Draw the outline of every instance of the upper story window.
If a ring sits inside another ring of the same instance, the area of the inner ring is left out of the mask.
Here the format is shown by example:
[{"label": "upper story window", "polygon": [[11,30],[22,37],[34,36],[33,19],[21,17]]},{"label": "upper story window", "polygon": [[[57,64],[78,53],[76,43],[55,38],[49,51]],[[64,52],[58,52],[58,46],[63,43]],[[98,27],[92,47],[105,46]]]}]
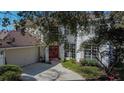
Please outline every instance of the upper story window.
[{"label": "upper story window", "polygon": [[50,27],[49,32],[49,39],[53,40],[54,41],[58,41],[59,37],[58,27]]}]

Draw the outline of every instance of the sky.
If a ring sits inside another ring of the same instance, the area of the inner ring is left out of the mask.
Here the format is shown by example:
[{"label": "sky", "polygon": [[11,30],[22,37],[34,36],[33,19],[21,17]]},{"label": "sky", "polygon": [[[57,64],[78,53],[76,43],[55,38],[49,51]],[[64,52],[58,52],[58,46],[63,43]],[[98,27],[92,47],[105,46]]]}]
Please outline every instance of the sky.
[{"label": "sky", "polygon": [[[15,26],[11,25],[6,28],[1,26],[1,22],[2,24],[1,19],[4,17],[6,17],[10,19],[11,23],[12,25],[13,22],[13,20],[19,20],[21,18],[17,15],[18,11],[9,11],[9,13],[5,13],[8,11],[0,11],[0,31],[4,29],[9,31],[14,30],[16,29],[13,27]],[[103,11],[107,14],[111,12],[108,11]]]},{"label": "sky", "polygon": [[[5,12],[7,11],[0,11],[0,19],[4,18],[2,17],[8,17],[10,20],[12,24],[13,22],[13,20],[19,20],[20,18],[21,17],[17,16],[17,11],[11,11],[8,15],[8,13]],[[0,30],[4,30],[3,29],[7,30],[11,31],[9,30],[14,30],[15,29],[14,26],[11,25],[6,28],[1,26],[1,22],[2,24],[1,20],[0,21]]]}]

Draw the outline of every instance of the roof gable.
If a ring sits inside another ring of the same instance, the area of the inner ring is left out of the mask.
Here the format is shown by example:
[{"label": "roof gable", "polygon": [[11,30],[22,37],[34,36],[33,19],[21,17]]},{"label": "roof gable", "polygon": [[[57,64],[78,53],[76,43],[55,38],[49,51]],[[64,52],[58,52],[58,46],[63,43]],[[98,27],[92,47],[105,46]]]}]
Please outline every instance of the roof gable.
[{"label": "roof gable", "polygon": [[[27,46],[31,46],[40,44],[40,40],[37,38],[31,35],[30,33],[26,32],[24,33],[26,34],[22,34],[21,31],[11,31],[6,33],[2,32],[0,35],[0,37],[2,41],[1,40],[2,46],[0,43],[1,47],[16,47]],[[2,36],[3,35],[5,36]]]}]

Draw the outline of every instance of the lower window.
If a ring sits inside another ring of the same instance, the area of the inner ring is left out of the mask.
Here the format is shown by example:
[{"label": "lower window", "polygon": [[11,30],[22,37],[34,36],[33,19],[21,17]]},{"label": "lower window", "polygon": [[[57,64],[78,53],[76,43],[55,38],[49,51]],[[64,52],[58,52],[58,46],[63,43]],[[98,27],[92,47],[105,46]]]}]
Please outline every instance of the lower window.
[{"label": "lower window", "polygon": [[95,48],[92,46],[89,47],[84,49],[84,58],[87,59],[91,59],[91,60],[96,58],[97,53],[96,48]]}]

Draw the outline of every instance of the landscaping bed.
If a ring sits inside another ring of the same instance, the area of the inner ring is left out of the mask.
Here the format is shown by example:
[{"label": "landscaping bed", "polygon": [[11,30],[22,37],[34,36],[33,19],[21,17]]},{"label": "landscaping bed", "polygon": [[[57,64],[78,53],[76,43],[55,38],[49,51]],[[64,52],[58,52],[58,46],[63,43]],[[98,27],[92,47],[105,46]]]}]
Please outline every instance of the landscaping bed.
[{"label": "landscaping bed", "polygon": [[21,76],[22,70],[19,66],[13,65],[1,65],[0,68],[0,81],[19,81]]},{"label": "landscaping bed", "polygon": [[103,71],[101,69],[96,66],[91,66],[85,65],[87,66],[82,66],[82,65],[75,62],[75,60],[66,60],[62,62],[62,65],[66,68],[76,72],[82,76],[87,79],[96,79],[100,77],[102,74],[103,76]]}]

